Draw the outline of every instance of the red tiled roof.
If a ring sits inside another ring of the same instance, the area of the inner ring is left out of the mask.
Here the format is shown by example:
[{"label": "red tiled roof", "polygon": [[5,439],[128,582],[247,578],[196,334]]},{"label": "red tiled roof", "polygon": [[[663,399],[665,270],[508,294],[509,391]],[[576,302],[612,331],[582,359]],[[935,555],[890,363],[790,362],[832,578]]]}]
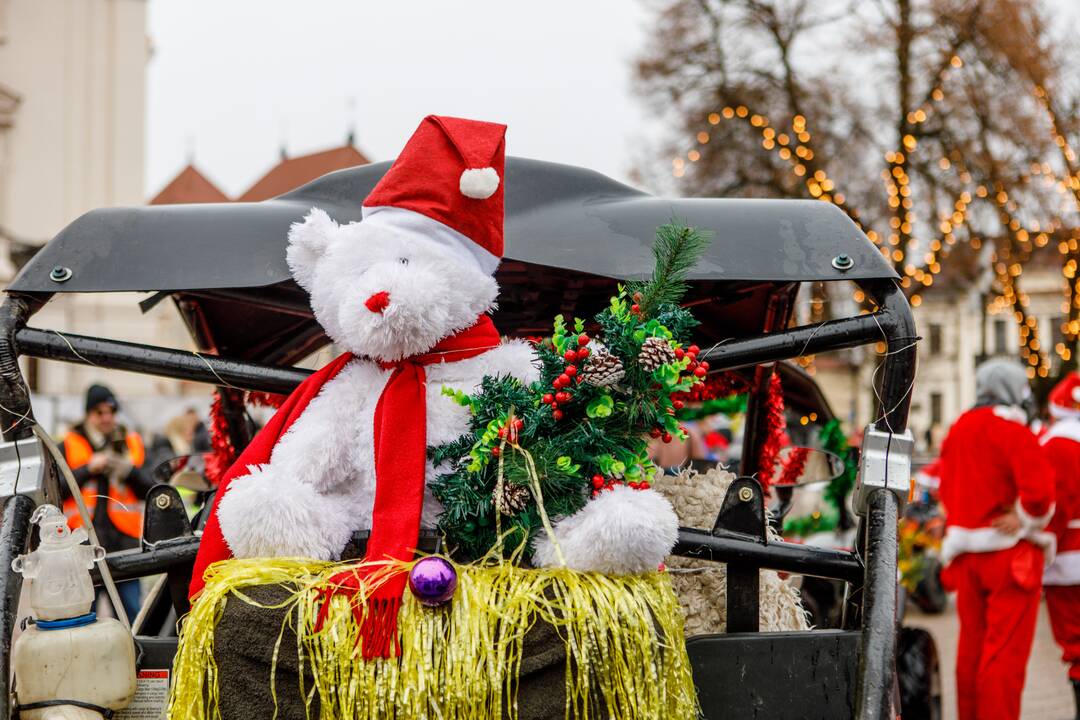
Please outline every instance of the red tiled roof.
[{"label": "red tiled roof", "polygon": [[268,172],[250,188],[237,199],[242,202],[256,202],[275,197],[295,189],[329,172],[359,165],[369,164],[370,160],[352,145],[345,145],[337,148],[283,160]]},{"label": "red tiled roof", "polygon": [[229,202],[229,198],[190,163],[148,203],[152,205],[190,203],[220,203]]}]

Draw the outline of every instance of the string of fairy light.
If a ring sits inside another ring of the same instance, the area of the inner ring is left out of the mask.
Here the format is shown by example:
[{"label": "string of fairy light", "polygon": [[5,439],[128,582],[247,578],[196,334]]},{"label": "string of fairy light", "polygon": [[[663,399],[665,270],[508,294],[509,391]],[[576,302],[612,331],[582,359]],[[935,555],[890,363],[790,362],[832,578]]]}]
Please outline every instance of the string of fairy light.
[{"label": "string of fairy light", "polygon": [[[1067,175],[1064,179],[1055,177],[1049,163],[1033,164],[1032,172],[1045,175],[1048,184],[1054,185],[1061,196],[1071,193],[1074,203],[1072,210],[1080,210],[1080,172],[1077,167],[1077,155],[1060,127],[1057,113],[1050,100],[1049,94],[1041,84],[1036,83],[1033,88],[1034,97],[1042,106],[1050,122],[1051,136],[1061,152]],[[1076,231],[1074,227],[1071,237],[1058,243],[1059,252],[1067,258],[1063,268],[1066,299],[1062,309],[1067,314],[1062,326],[1062,335],[1075,339],[1080,333],[1080,280],[1077,263],[1080,252],[1077,247]],[[1059,350],[1060,344],[1054,349],[1065,359],[1069,358],[1070,349],[1066,347]]]},{"label": "string of fairy light", "polygon": [[[912,132],[930,117],[934,104],[944,99],[943,86],[948,70],[963,67],[963,60],[954,54],[937,75],[937,81],[922,106],[908,113],[907,118],[911,131],[901,139],[902,148],[885,154],[887,167],[883,172],[890,208],[895,212],[890,221],[890,232],[885,240],[873,229],[864,228],[856,210],[847,206],[844,194],[837,190],[835,182],[818,162],[810,172],[810,165],[815,157],[806,118],[796,113],[791,120],[791,134],[776,128],[765,114],[754,113],[747,105],[729,105],[706,116],[709,126],[717,126],[724,120],[742,119],[761,132],[761,144],[765,150],[774,152],[790,164],[793,174],[802,179],[811,197],[834,204],[845,212],[901,271],[904,287],[910,287],[914,281],[929,287],[941,267],[939,260],[943,245],[955,242],[951,230],[943,233],[942,239],[932,241],[925,268],[904,261],[915,223],[914,206],[907,167],[909,156],[917,147],[917,139]],[[694,136],[698,144],[682,155],[672,158],[672,173],[678,179],[685,175],[687,164],[700,161],[703,148],[713,138],[709,129],[702,129]],[[958,201],[960,218],[950,225],[960,226],[969,200]],[[918,295],[912,295],[912,303],[917,306],[921,301]],[[866,298],[856,291],[855,300],[861,303]],[[902,243],[902,235],[910,240]]]},{"label": "string of fairy light", "polygon": [[[939,215],[936,230],[941,234],[931,240],[920,264],[904,261],[917,243],[913,233],[917,222],[908,166],[918,147],[917,127],[928,120],[935,104],[944,99],[944,83],[948,70],[964,67],[960,55],[953,55],[937,75],[937,81],[922,106],[907,114],[908,131],[901,139],[902,148],[885,153],[886,168],[882,172],[890,208],[889,231],[884,239],[874,230],[864,228],[856,210],[846,205],[846,198],[815,157],[806,118],[798,113],[791,118],[790,133],[776,127],[766,115],[753,112],[747,105],[729,105],[707,115],[708,127],[696,133],[697,146],[672,159],[672,174],[677,178],[684,177],[688,164],[701,160],[703,147],[712,139],[711,129],[725,120],[744,120],[761,133],[761,145],[765,151],[772,151],[789,164],[794,175],[802,179],[811,197],[836,205],[848,215],[898,268],[904,289],[931,287],[950,249],[957,241],[957,230],[966,229],[971,247],[978,250],[982,240],[972,233],[968,222],[971,205],[976,198],[994,201],[1000,217],[1022,249],[1023,259],[1017,262],[1006,248],[1002,259],[996,250],[991,259],[1002,291],[991,304],[992,313],[1011,305],[1020,328],[1022,357],[1029,365],[1029,375],[1045,377],[1049,370],[1046,355],[1038,338],[1036,318],[1026,312],[1031,299],[1015,285],[1029,256],[1032,235],[1038,248],[1046,245],[1055,227],[1053,220],[1045,230],[1036,222],[1025,229],[1013,213],[1018,209],[1002,187],[991,193],[984,185],[959,193],[949,214]],[[1036,97],[1043,101],[1052,122],[1054,137],[1070,165],[1067,179],[1054,178],[1048,162],[1032,168],[1034,174],[1041,174],[1062,193],[1072,191],[1080,208],[1080,174],[1071,167],[1077,157],[1058,127],[1042,87],[1036,87]],[[1075,253],[1062,265],[1067,291],[1072,287],[1080,311],[1080,255],[1075,237],[1058,244],[1061,254]],[[1062,331],[1073,336],[1080,334],[1080,319],[1063,322]],[[1071,350],[1059,341],[1053,350],[1066,361],[1071,357]],[[958,163],[958,178],[970,187],[971,174]],[[955,162],[944,156],[936,162],[943,171],[952,168]],[[911,291],[910,303],[917,308],[922,302],[919,291]],[[799,362],[812,371],[813,358],[808,356]],[[821,298],[811,299],[811,315],[821,303]],[[866,298],[858,289],[853,298],[861,304]]]}]

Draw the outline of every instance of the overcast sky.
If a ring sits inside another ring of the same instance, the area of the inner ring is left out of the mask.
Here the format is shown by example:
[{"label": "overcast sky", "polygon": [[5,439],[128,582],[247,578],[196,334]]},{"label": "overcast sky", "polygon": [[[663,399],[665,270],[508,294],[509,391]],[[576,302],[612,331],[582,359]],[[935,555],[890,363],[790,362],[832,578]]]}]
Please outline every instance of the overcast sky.
[{"label": "overcast sky", "polygon": [[152,196],[182,168],[188,157],[229,195],[241,192],[277,161],[282,144],[294,155],[343,144],[349,124],[356,125],[356,145],[374,160],[393,158],[424,114],[437,113],[508,123],[508,153],[584,165],[625,181],[632,164],[629,152],[645,125],[645,111],[630,90],[632,59],[643,43],[646,12],[640,0],[555,0],[527,4],[502,0],[471,0],[467,2],[360,2],[348,0],[150,0],[149,32],[154,51],[149,67],[146,196]]},{"label": "overcast sky", "polygon": [[[511,0],[424,1],[410,0],[149,0],[149,32],[154,51],[149,67],[146,195],[150,198],[193,157],[197,166],[230,195],[240,194],[277,161],[282,145],[294,156],[343,144],[349,126],[356,128],[356,145],[373,160],[393,159],[424,114],[448,114],[507,123],[508,153],[587,166],[626,182],[634,160],[645,156],[641,141],[657,135],[641,102],[631,90],[632,63],[647,36],[648,6],[644,0],[554,0],[528,4]],[[1061,27],[1075,27],[1080,17],[1080,0],[1048,0],[1061,14]]]}]

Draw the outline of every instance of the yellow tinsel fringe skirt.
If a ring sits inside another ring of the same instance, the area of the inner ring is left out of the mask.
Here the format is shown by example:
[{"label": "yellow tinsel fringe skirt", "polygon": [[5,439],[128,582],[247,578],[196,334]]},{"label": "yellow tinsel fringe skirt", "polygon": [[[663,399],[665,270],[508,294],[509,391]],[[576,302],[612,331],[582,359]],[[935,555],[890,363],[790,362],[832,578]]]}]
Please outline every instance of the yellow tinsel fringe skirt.
[{"label": "yellow tinsel fringe skirt", "polygon": [[[175,663],[169,717],[173,720],[209,720],[221,717],[218,700],[231,689],[221,683],[216,660],[215,631],[228,602],[243,602],[257,611],[277,611],[283,619],[276,638],[251,638],[252,642],[272,643],[271,665],[287,658],[303,667],[300,695],[307,716],[324,720],[364,719],[435,720],[518,719],[517,701],[525,635],[533,628],[546,623],[565,646],[565,718],[589,718],[693,720],[697,707],[679,605],[665,573],[618,577],[560,569],[527,570],[508,563],[457,566],[458,586],[452,601],[440,608],[425,608],[406,590],[398,621],[401,657],[363,661],[357,641],[359,626],[348,598],[335,596],[323,628],[315,632],[319,592],[343,565],[284,559],[222,561],[208,569],[206,587],[184,622]],[[271,606],[259,604],[257,589],[274,585],[289,589]],[[273,666],[267,674],[273,695]]]}]

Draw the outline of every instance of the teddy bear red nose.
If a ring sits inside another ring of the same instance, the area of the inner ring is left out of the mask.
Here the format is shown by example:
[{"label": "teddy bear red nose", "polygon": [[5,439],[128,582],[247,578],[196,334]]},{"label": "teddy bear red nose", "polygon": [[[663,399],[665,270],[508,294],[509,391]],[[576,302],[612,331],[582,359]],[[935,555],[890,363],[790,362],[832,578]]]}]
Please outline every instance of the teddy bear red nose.
[{"label": "teddy bear red nose", "polygon": [[365,305],[371,312],[378,313],[382,313],[389,304],[390,300],[389,292],[381,291],[372,295],[365,301]]}]

